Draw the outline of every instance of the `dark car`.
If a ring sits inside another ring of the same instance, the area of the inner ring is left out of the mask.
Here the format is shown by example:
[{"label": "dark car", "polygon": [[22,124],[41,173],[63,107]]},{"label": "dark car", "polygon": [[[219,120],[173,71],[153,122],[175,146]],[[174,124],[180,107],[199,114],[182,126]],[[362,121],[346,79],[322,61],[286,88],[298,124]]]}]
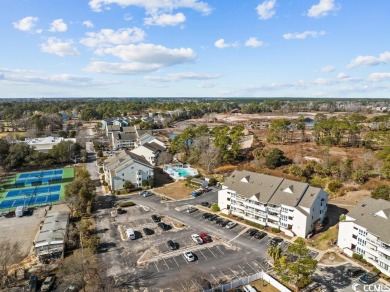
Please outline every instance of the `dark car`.
[{"label": "dark car", "polygon": [[217,224],[222,220],[224,220],[218,216],[216,216],[212,221],[212,222]]},{"label": "dark car", "polygon": [[29,291],[33,292],[37,291],[37,284],[38,278],[37,276],[33,274],[34,275],[30,275],[29,280],[29,284],[28,282],[29,287]]},{"label": "dark car", "polygon": [[223,219],[222,218],[221,222],[217,223],[222,227],[225,227],[229,222],[231,220]]},{"label": "dark car", "polygon": [[271,239],[269,243],[271,245],[275,245],[273,246],[280,245],[283,241],[283,239],[278,237],[274,237],[276,238]]},{"label": "dark car", "polygon": [[143,233],[144,231],[145,235],[150,235],[154,234],[154,231],[152,229],[148,228],[143,228]]},{"label": "dark car", "polygon": [[188,213],[192,213],[197,211],[199,209],[192,207],[189,208],[185,211]]},{"label": "dark car", "polygon": [[153,222],[157,223],[161,221],[161,218],[160,217],[156,215],[152,215],[151,218],[153,221]]},{"label": "dark car", "polygon": [[371,284],[378,280],[379,276],[378,274],[370,273],[366,273],[359,278],[359,282],[361,282],[363,284]]},{"label": "dark car", "polygon": [[365,272],[362,268],[358,267],[354,267],[347,270],[347,275],[350,277],[355,277],[359,276]]},{"label": "dark car", "polygon": [[162,222],[159,222],[158,225],[158,227],[162,229],[163,230],[168,230],[172,227],[171,226]]},{"label": "dark car", "polygon": [[173,242],[172,240],[168,240],[167,242],[167,246],[172,250],[176,250],[177,248],[177,243]]},{"label": "dark car", "polygon": [[205,207],[209,207],[212,205],[208,202],[201,202],[201,206]]},{"label": "dark car", "polygon": [[267,235],[266,233],[261,231],[257,231],[254,235],[253,237],[257,239],[261,239],[263,238]]},{"label": "dark car", "polygon": [[212,221],[218,217],[218,215],[214,214],[211,215],[211,216],[207,218],[209,221]]},{"label": "dark car", "polygon": [[127,213],[127,211],[121,208],[117,208],[117,213],[119,214],[123,214]]},{"label": "dark car", "polygon": [[213,215],[210,213],[204,213],[203,215],[202,213],[202,218],[205,219],[207,219]]},{"label": "dark car", "polygon": [[245,232],[250,236],[254,236],[258,231],[256,229],[252,228],[250,229],[249,229]]}]

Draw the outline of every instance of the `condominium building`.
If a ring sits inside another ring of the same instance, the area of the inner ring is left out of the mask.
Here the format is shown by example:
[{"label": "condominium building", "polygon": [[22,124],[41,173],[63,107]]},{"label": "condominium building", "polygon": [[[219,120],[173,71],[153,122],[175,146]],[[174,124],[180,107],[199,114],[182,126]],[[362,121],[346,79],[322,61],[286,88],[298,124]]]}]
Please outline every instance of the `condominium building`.
[{"label": "condominium building", "polygon": [[328,194],[323,190],[319,188],[313,187],[308,184],[294,181],[273,176],[246,171],[235,171],[222,184],[222,188],[218,193],[218,205],[223,212],[232,214],[265,226],[277,228],[289,236],[294,236],[305,237],[312,232],[317,223],[322,222],[326,216],[327,210]]},{"label": "condominium building", "polygon": [[362,255],[364,259],[379,269],[384,274],[390,277],[390,202],[382,199],[377,199],[367,198],[360,203],[346,215],[345,220],[339,223],[338,245],[347,255],[351,256],[355,253]]}]

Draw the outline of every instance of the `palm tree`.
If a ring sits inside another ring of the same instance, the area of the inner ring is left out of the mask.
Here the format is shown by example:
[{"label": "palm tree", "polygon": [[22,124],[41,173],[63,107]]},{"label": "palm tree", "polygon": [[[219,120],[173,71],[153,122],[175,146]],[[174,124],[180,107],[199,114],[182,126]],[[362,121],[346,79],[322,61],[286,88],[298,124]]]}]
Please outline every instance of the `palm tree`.
[{"label": "palm tree", "polygon": [[278,246],[271,245],[268,249],[267,252],[270,257],[274,260],[274,262],[278,260],[282,257],[282,251],[280,247]]}]

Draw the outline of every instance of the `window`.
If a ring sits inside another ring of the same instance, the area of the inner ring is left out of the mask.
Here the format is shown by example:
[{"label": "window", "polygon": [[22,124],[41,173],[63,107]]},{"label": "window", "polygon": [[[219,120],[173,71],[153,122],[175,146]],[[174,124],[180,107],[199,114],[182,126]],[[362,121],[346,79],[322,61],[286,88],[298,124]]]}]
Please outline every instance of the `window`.
[{"label": "window", "polygon": [[124,173],[122,173],[122,176],[124,176]]}]

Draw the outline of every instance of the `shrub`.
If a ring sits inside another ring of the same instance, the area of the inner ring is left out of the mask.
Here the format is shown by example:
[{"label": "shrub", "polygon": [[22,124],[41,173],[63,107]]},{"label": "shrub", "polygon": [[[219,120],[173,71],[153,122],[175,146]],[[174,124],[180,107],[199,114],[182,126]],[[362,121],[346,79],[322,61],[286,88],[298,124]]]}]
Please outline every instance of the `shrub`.
[{"label": "shrub", "polygon": [[274,233],[280,233],[281,232],[279,228],[274,227],[270,230]]},{"label": "shrub", "polygon": [[264,230],[265,228],[266,227],[262,225],[248,220],[245,220],[245,222],[246,224],[259,229]]},{"label": "shrub", "polygon": [[102,167],[99,168],[99,173],[103,173],[104,172]]},{"label": "shrub", "polygon": [[102,150],[98,150],[97,155],[97,157],[103,157],[103,151]]},{"label": "shrub", "polygon": [[339,218],[340,223],[341,222],[346,220],[346,215],[345,214],[341,214]]},{"label": "shrub", "polygon": [[371,196],[372,198],[377,199],[382,199],[390,201],[390,185],[379,185],[372,191]]},{"label": "shrub", "polygon": [[321,178],[317,176],[313,177],[313,178],[309,180],[310,185],[315,186],[313,187],[325,188],[326,180],[326,179]]},{"label": "shrub", "polygon": [[217,203],[213,203],[210,208],[212,212],[219,212],[220,210],[220,209]]},{"label": "shrub", "polygon": [[108,186],[108,184],[105,180],[103,183],[103,186]]},{"label": "shrub", "polygon": [[359,254],[353,253],[353,258],[359,261],[362,261],[363,260],[363,256]]},{"label": "shrub", "polygon": [[328,186],[328,190],[333,193],[337,192],[343,185],[341,182],[337,181],[332,181],[330,182],[329,182]]},{"label": "shrub", "polygon": [[209,184],[208,182],[209,186],[215,186],[217,182],[217,180],[213,177],[212,176],[209,180]]},{"label": "shrub", "polygon": [[131,201],[125,201],[127,202],[122,202],[117,205],[120,207],[124,207],[135,206],[135,203]]},{"label": "shrub", "polygon": [[375,266],[372,270],[372,272],[376,274],[380,274],[381,272],[382,271],[377,268]]}]

